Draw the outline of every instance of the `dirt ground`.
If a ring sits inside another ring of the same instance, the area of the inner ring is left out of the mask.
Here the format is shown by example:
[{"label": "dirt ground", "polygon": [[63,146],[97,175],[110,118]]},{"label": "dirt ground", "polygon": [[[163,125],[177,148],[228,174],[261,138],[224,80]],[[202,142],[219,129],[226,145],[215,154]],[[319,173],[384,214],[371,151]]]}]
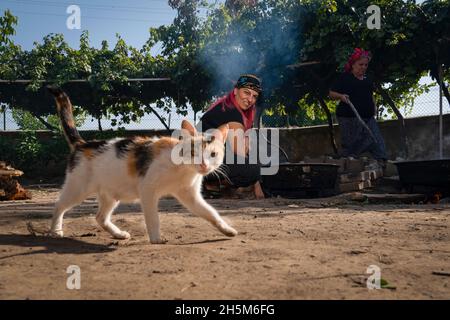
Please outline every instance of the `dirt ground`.
[{"label": "dirt ground", "polygon": [[[449,204],[423,205],[388,204],[376,205],[351,201],[342,196],[310,200],[267,199],[263,200],[207,200],[240,232],[235,238],[227,238],[202,219],[191,215],[173,199],[163,199],[160,203],[161,230],[168,243],[163,245],[152,245],[148,242],[142,213],[138,204],[120,206],[112,219],[122,228],[132,234],[131,240],[117,241],[99,229],[94,218],[97,205],[93,198],[66,214],[64,227],[66,238],[56,239],[33,235],[26,229],[29,221],[37,228],[48,226],[58,188],[42,187],[32,189],[33,200],[0,203],[0,299],[450,299],[450,247],[449,224],[450,208]],[[370,275],[367,270],[370,265],[379,266],[383,283],[387,288],[368,290],[365,282]],[[80,289],[68,289],[66,283],[71,274],[66,271],[71,264],[80,267]]]}]

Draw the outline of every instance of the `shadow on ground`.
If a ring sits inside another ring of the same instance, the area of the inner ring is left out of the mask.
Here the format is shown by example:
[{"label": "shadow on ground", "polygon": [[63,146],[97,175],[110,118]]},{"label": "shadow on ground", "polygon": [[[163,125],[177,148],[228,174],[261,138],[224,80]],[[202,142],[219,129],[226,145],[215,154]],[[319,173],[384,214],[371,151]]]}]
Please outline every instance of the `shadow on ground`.
[{"label": "shadow on ground", "polygon": [[[29,248],[30,252],[24,252],[12,255],[0,256],[0,260],[17,256],[23,256],[52,253],[63,254],[80,254],[103,253],[113,251],[117,249],[107,245],[97,244],[87,242],[69,238],[62,238],[60,239],[42,236],[7,234],[0,234],[0,246],[5,245]],[[31,250],[35,247],[39,248],[44,247],[44,249],[38,250]]]}]

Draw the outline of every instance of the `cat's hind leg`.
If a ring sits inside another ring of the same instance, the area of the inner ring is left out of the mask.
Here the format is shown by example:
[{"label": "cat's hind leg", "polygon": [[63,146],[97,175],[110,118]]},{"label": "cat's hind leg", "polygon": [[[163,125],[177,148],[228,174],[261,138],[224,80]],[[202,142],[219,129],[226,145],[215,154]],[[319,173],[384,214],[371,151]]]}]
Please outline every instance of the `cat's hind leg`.
[{"label": "cat's hind leg", "polygon": [[101,227],[106,231],[110,233],[114,238],[119,239],[129,239],[130,235],[128,232],[120,230],[116,225],[112,223],[111,218],[113,212],[119,203],[120,202],[114,199],[109,196],[103,194],[98,196],[99,208],[96,216],[96,220]]},{"label": "cat's hind leg", "polygon": [[215,226],[220,231],[227,236],[232,237],[238,234],[236,230],[230,226],[222,219],[217,211],[203,199],[199,192],[193,189],[187,189],[177,193],[173,195],[189,210],[194,214],[199,216],[205,219]]},{"label": "cat's hind leg", "polygon": [[88,195],[84,189],[79,184],[66,182],[56,202],[51,225],[50,235],[54,237],[64,237],[63,228],[63,217],[66,212],[75,206],[81,204]]}]

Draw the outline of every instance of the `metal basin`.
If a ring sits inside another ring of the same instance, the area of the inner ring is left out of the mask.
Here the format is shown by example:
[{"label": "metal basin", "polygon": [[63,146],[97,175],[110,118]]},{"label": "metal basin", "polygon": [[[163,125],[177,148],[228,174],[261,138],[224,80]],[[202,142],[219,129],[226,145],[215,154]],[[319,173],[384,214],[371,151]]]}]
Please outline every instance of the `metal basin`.
[{"label": "metal basin", "polygon": [[441,187],[450,189],[450,159],[438,159],[434,160],[404,161],[393,162],[397,167],[401,183],[406,186],[412,186],[417,185],[424,186]]}]

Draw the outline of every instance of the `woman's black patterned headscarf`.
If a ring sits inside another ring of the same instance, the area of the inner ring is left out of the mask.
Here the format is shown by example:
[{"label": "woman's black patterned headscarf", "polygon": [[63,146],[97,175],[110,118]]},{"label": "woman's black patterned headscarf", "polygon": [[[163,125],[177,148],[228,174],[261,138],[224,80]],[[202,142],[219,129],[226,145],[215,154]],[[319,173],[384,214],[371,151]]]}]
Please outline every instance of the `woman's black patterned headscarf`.
[{"label": "woman's black patterned headscarf", "polygon": [[249,74],[243,74],[245,75],[241,75],[235,85],[236,88],[248,88],[253,90],[259,93],[262,91],[261,84],[261,80],[257,77],[255,75]]}]

